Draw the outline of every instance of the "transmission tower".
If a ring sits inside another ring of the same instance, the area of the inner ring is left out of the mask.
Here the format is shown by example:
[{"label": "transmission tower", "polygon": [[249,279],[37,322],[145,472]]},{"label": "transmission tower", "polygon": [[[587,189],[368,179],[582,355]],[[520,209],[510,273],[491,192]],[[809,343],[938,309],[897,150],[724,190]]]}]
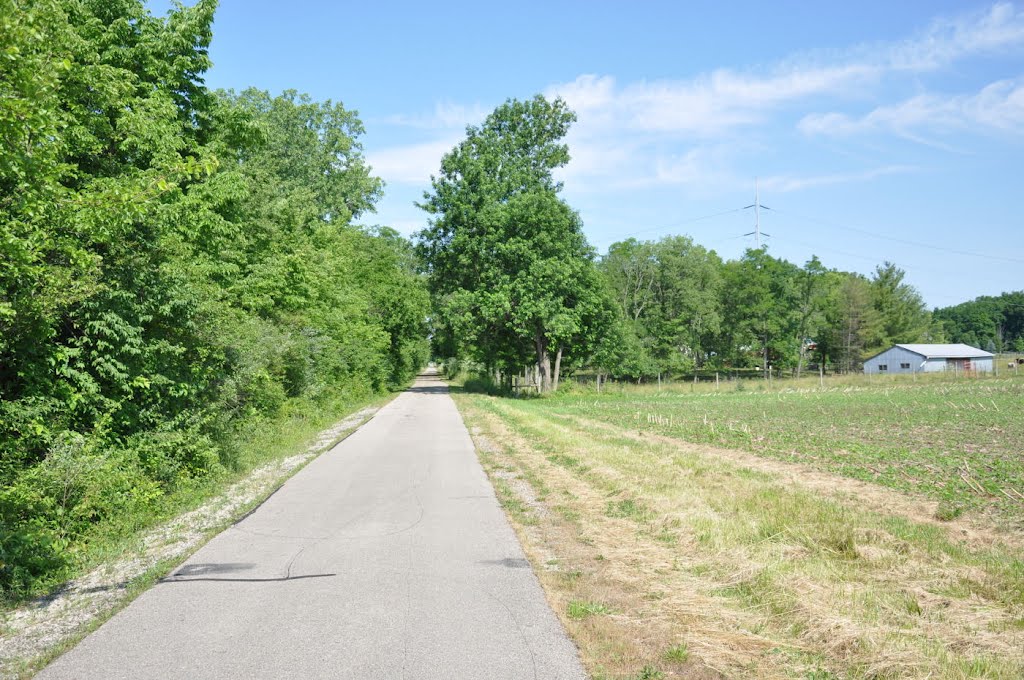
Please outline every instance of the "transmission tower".
[{"label": "transmission tower", "polygon": [[[744,236],[754,235],[757,250],[761,248],[761,237],[762,233],[759,224],[759,213],[760,209],[770,210],[772,209],[759,203],[758,179],[755,177],[755,202],[743,208],[744,210],[753,208],[755,216],[755,231],[744,234]],[[764,233],[764,236],[771,236],[770,234]]]}]

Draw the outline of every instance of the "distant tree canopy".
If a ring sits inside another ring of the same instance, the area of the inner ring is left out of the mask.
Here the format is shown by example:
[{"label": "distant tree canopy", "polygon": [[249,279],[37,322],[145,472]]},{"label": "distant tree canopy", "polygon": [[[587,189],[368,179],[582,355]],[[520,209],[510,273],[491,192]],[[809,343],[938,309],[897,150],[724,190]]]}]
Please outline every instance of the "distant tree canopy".
[{"label": "distant tree canopy", "polygon": [[362,123],[350,109],[290,92],[275,97],[261,91],[211,92],[203,84],[215,2],[203,0],[154,18],[140,0],[0,0],[0,314],[0,589],[18,591],[61,569],[75,542],[104,521],[155,505],[162,496],[234,466],[237,441],[253,423],[278,417],[295,399],[318,403],[363,395],[405,383],[428,358],[429,296],[408,242],[387,228],[363,229],[352,223],[372,208],[383,188],[361,156]]},{"label": "distant tree canopy", "polygon": [[552,171],[569,161],[567,148],[561,141],[575,118],[559,98],[551,102],[539,96],[527,101],[509,100],[490,114],[481,126],[468,128],[466,138],[442,159],[440,174],[432,179],[432,190],[426,193],[421,207],[431,215],[430,226],[419,234],[419,250],[430,276],[438,338],[451,352],[468,356],[509,377],[532,363],[538,367],[541,390],[557,389],[562,362],[585,360],[612,311],[593,264],[594,253],[585,240],[577,213],[557,196],[562,186],[552,178]]},{"label": "distant tree canopy", "polygon": [[994,352],[1004,352],[1009,351],[1024,352],[1024,291],[1004,293],[996,297],[986,296],[953,306],[934,310],[933,316],[941,324],[952,342],[960,342]]},{"label": "distant tree canopy", "polygon": [[801,267],[769,255],[766,249],[748,250],[740,259],[726,262],[683,236],[670,236],[653,243],[631,239],[613,244],[598,266],[621,317],[612,334],[616,348],[604,346],[592,363],[599,372],[633,378],[658,374],[687,373],[702,369],[757,368],[766,373],[769,367],[800,374],[810,362],[826,363],[836,370],[857,370],[863,358],[896,342],[942,341],[942,329],[932,319],[917,291],[903,281],[905,273],[889,262],[879,266],[870,278],[826,269],[816,256]]}]

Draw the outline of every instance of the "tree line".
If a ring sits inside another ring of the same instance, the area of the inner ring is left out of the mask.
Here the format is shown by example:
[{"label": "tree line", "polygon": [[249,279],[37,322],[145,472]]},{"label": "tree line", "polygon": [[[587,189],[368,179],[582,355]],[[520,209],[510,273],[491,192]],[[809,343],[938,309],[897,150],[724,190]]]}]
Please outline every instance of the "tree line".
[{"label": "tree line", "polygon": [[838,372],[859,370],[863,358],[897,343],[943,341],[944,329],[935,321],[916,290],[904,281],[905,273],[889,261],[878,266],[870,276],[828,269],[814,256],[802,266],[771,256],[766,249],[748,249],[740,259],[726,261],[684,236],[670,236],[655,242],[639,242],[632,239],[614,244],[597,265],[616,300],[620,321],[619,339],[621,350],[597,367],[612,375],[638,377],[659,374],[689,374],[703,370],[767,370],[799,376],[811,365]]},{"label": "tree line", "polygon": [[1024,291],[1002,293],[998,296],[984,296],[956,305],[934,310],[934,317],[940,322],[952,341],[965,343],[992,352],[1024,352]]},{"label": "tree line", "polygon": [[253,425],[406,384],[428,357],[427,320],[430,300],[410,243],[390,229],[357,227],[383,193],[362,156],[360,118],[339,103],[314,101],[303,94],[213,91],[204,86],[215,1],[203,0],[155,18],[139,0],[0,0],[0,324],[0,587],[6,595],[26,592],[57,577],[97,527],[156,508],[164,498],[238,466],[238,443]]},{"label": "tree line", "polygon": [[602,258],[585,241],[579,216],[559,195],[562,188],[553,173],[569,161],[569,149],[562,141],[575,118],[562,100],[538,96],[526,101],[508,100],[477,126],[469,126],[465,140],[445,156],[421,205],[430,215],[430,226],[418,234],[417,248],[429,279],[433,302],[433,354],[453,366],[472,362],[508,388],[516,375],[535,382],[540,392],[557,389],[560,372],[585,370],[619,378],[639,379],[711,371],[801,373],[811,366],[832,371],[858,371],[864,358],[895,343],[945,341],[948,334],[941,314],[933,315],[897,265],[882,262],[870,276],[828,269],[815,257],[800,266],[772,256],[766,249],[748,249],[741,258],[727,261],[685,236],[669,236],[657,241],[627,240],[613,244]]}]

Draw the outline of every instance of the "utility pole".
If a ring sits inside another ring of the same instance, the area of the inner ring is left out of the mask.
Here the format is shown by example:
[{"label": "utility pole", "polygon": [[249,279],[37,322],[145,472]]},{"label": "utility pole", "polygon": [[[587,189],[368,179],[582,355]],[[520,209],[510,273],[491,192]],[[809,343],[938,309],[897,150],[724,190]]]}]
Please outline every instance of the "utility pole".
[{"label": "utility pole", "polygon": [[[771,209],[760,204],[759,199],[758,178],[755,178],[755,203],[744,207],[744,210],[753,208],[755,216],[755,231],[743,235],[745,236],[755,235],[755,245],[757,249],[761,249],[761,238],[762,232],[760,231],[759,220],[759,209],[771,210]],[[770,234],[763,234],[766,236],[770,236]]]}]

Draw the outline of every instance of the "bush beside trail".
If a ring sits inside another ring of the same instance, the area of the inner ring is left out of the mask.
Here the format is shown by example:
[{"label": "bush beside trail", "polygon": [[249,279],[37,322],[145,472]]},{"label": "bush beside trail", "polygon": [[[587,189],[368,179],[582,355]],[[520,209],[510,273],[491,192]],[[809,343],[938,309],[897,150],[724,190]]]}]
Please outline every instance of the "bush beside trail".
[{"label": "bush beside trail", "polygon": [[0,593],[7,602],[47,588],[67,576],[95,541],[134,530],[184,496],[250,467],[253,435],[321,414],[344,412],[380,392],[405,384],[427,358],[428,297],[407,242],[390,229],[356,225],[381,195],[382,182],[371,175],[358,141],[364,129],[356,114],[338,103],[317,102],[296,93],[214,92],[204,86],[215,1],[204,0],[154,18],[141,1],[54,0],[32,3],[0,0],[0,40],[7,50],[0,64],[0,317]]}]

